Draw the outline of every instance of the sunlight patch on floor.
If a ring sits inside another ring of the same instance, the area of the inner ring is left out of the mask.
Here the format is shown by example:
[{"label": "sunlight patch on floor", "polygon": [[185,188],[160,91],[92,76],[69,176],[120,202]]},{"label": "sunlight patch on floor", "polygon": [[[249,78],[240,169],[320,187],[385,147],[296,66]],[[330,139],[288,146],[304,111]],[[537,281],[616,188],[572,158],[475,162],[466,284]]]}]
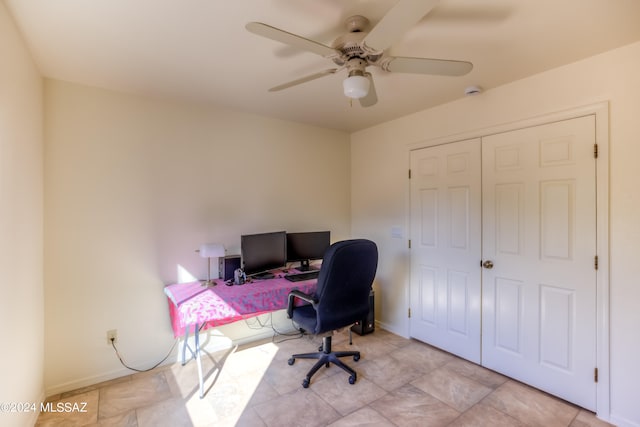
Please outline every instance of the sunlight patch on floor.
[{"label": "sunlight patch on floor", "polygon": [[[230,339],[212,330],[212,334],[206,338],[206,351],[202,356],[203,364],[205,396],[201,400],[197,391],[197,373],[193,368],[192,385],[196,386],[194,390],[185,402],[185,407],[193,425],[202,425],[205,420],[209,422],[213,420],[224,421],[225,425],[234,425],[239,419],[255,394],[257,390],[279,349],[277,345],[271,342],[239,349],[233,346]],[[187,363],[195,365],[195,359]]]}]

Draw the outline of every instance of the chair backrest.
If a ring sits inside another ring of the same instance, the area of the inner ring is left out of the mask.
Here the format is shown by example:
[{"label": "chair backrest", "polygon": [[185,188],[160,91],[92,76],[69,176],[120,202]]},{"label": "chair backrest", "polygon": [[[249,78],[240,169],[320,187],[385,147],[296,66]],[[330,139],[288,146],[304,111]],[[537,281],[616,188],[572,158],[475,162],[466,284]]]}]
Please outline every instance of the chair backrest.
[{"label": "chair backrest", "polygon": [[378,260],[378,254],[377,247],[374,242],[364,239],[355,239],[337,242],[330,246],[325,253],[319,274],[316,295],[318,302],[316,306],[317,320],[315,333],[322,333],[348,326],[359,320],[365,319],[369,311],[369,295],[376,272]]}]

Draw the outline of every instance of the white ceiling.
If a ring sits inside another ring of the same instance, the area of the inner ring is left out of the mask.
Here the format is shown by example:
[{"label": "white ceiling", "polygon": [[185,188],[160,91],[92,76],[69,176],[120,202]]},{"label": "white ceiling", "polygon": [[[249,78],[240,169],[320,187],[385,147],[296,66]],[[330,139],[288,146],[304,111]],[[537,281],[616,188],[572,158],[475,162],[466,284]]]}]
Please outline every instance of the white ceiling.
[{"label": "white ceiling", "polygon": [[474,63],[474,70],[462,78],[391,73],[371,66],[379,101],[374,107],[363,108],[355,101],[352,106],[342,92],[342,80],[347,76],[344,71],[278,92],[268,92],[268,88],[335,66],[330,60],[257,36],[244,29],[248,21],[259,21],[327,45],[344,32],[344,20],[351,15],[365,15],[374,26],[397,0],[4,0],[15,19],[43,75],[51,78],[115,90],[208,103],[244,111],[331,128],[353,131],[463,97],[466,86],[475,85],[488,89],[614,48],[640,40],[640,0],[443,0],[388,51],[391,55],[464,60]]}]

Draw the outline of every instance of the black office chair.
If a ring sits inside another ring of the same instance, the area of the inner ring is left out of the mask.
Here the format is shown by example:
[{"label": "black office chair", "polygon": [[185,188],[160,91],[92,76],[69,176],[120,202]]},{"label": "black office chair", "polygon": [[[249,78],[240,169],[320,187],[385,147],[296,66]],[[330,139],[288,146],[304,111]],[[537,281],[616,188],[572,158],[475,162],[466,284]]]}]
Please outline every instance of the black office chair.
[{"label": "black office chair", "polygon": [[[363,239],[357,239],[337,242],[330,246],[325,253],[319,274],[317,288],[314,295],[309,295],[297,290],[292,291],[289,295],[287,314],[304,330],[317,335],[333,331],[353,324],[366,318],[369,311],[369,296],[377,268],[378,252],[374,242]],[[287,363],[292,366],[296,359],[320,359],[311,369],[302,383],[304,388],[308,388],[311,378],[323,364],[329,367],[332,362],[350,374],[349,383],[354,384],[357,378],[357,373],[338,358],[352,356],[355,362],[360,359],[360,351],[331,351],[331,335],[323,337],[323,343],[317,353],[293,354]],[[309,304],[295,306],[295,301],[298,297]]]}]

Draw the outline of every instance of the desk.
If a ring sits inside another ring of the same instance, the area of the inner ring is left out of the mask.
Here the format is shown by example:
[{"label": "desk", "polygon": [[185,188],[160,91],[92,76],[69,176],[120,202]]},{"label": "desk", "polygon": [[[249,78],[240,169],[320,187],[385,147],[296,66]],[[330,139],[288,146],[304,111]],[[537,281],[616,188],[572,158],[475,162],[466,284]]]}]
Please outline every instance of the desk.
[{"label": "desk", "polygon": [[[288,303],[288,295],[293,288],[309,294],[314,294],[317,284],[317,279],[297,282],[291,282],[285,279],[283,272],[276,272],[276,278],[264,280],[257,280],[241,285],[228,286],[220,279],[215,280],[216,286],[204,287],[201,282],[195,282],[169,285],[163,289],[169,300],[169,310],[171,322],[175,337],[183,336],[182,364],[186,364],[186,350],[190,351],[192,358],[196,359],[198,366],[200,397],[204,395],[202,371],[200,356],[199,335],[200,331],[209,327],[219,326],[266,313],[286,308]],[[187,342],[190,328],[193,327],[195,348],[191,349]]]}]

